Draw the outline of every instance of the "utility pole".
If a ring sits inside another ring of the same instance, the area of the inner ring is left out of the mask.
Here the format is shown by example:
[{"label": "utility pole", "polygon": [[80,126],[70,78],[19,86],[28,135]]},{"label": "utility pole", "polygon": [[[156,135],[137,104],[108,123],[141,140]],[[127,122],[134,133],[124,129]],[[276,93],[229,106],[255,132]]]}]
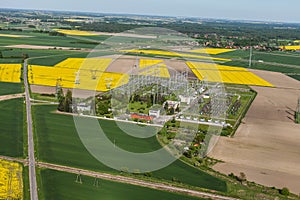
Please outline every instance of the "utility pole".
[{"label": "utility pole", "polygon": [[252,66],[252,59],[253,49],[251,45],[250,47],[250,51],[249,64],[249,68],[253,67]]},{"label": "utility pole", "polygon": [[297,108],[295,114],[295,122],[299,124],[300,124],[300,98],[299,96]]}]

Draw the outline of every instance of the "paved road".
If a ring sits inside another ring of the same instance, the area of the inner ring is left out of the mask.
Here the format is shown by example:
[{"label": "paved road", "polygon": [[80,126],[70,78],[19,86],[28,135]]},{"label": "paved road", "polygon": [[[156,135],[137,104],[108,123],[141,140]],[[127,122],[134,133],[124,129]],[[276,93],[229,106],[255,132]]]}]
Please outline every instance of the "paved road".
[{"label": "paved road", "polygon": [[38,200],[37,184],[36,177],[36,173],[35,164],[36,164],[34,152],[34,144],[33,135],[32,122],[31,107],[30,96],[28,80],[27,72],[28,70],[27,60],[25,60],[24,63],[23,67],[24,67],[23,74],[25,90],[26,111],[27,113],[27,122],[28,142],[28,151],[29,171],[30,192],[31,200]]}]

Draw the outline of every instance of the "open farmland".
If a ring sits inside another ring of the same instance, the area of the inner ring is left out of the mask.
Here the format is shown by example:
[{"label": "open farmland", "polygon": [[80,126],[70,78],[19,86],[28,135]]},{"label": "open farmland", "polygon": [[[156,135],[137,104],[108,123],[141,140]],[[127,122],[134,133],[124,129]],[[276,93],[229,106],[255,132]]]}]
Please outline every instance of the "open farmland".
[{"label": "open farmland", "polygon": [[[29,57],[28,63],[31,64],[35,65],[52,66],[68,58],[76,57],[79,58],[86,58],[89,53],[87,52],[72,50],[51,49],[45,49],[43,48],[46,46],[24,45],[17,46],[20,47],[27,47],[25,48],[8,48],[8,47],[0,49],[2,53],[2,58],[0,58],[0,63],[22,63],[25,55]],[[37,47],[42,48],[44,49],[42,49],[37,49]]]},{"label": "open farmland", "polygon": [[156,56],[160,56],[175,57],[185,59],[183,58],[191,59],[195,59],[210,60],[217,61],[226,62],[230,61],[230,59],[220,58],[205,56],[201,55],[197,55],[185,53],[179,53],[172,51],[157,50],[139,49],[134,49],[132,50],[125,50],[121,51],[124,52],[132,54],[138,54]]},{"label": "open farmland", "polygon": [[21,65],[19,64],[0,64],[0,81],[3,82],[9,82],[18,83],[20,82],[21,72]]},{"label": "open farmland", "polygon": [[[107,59],[91,58],[87,59],[75,58],[70,58],[60,63],[59,63],[53,67],[33,65],[30,65],[28,73],[29,77],[29,82],[30,84],[46,86],[55,86],[59,85],[65,88],[76,88],[88,90],[107,91],[111,88],[118,87],[120,79],[125,75],[117,73],[109,73],[105,72],[112,60],[108,58]],[[77,81],[79,82],[75,83],[76,77],[78,77]]]},{"label": "open farmland", "polygon": [[0,104],[0,111],[1,109],[0,116],[1,120],[0,121],[0,155],[10,156],[15,157],[22,157],[23,155],[23,99],[12,99],[14,100],[1,101]]},{"label": "open farmland", "polygon": [[[36,120],[36,131],[38,144],[37,144],[39,160],[68,166],[72,166],[80,168],[113,173],[120,173],[109,168],[98,161],[92,156],[82,144],[78,135],[77,134],[72,116],[57,114],[52,112],[57,108],[54,106],[34,106],[34,117]],[[152,177],[165,180],[170,181],[174,178],[185,184],[189,184],[193,186],[206,188],[221,191],[227,191],[226,183],[219,179],[186,164],[179,160],[178,160],[166,168],[153,172]],[[135,152],[148,152],[160,148],[160,145],[154,136],[147,139],[134,138],[126,134],[119,129],[113,121],[106,121],[100,120],[99,122],[103,130],[107,131],[107,135],[111,141],[116,140],[116,144],[120,147]]]},{"label": "open farmland", "polygon": [[283,46],[279,47],[282,49],[289,50],[300,50],[300,45],[296,46]]},{"label": "open farmland", "polygon": [[[29,77],[29,83],[33,85],[48,86],[54,87],[58,84],[65,88],[75,88],[88,90],[107,91],[112,88],[118,87],[128,81],[128,75],[114,72],[107,72],[108,66],[109,68],[112,61],[112,58],[90,58],[86,59],[82,58],[69,58],[52,67],[48,66],[30,65],[28,73]],[[140,69],[142,75],[150,74],[161,77],[169,78],[170,76],[168,69],[165,64],[162,64],[163,60],[140,59]],[[118,68],[125,68],[130,69],[134,66],[130,65],[131,66],[118,66]],[[77,76],[78,76],[80,80],[77,85],[75,81]],[[151,68],[151,66],[156,66],[156,68]]]},{"label": "open farmland", "polygon": [[86,31],[72,30],[57,29],[53,29],[56,31],[60,33],[66,34],[67,35],[82,36],[95,36],[99,35],[99,34],[91,32]]},{"label": "open farmland", "polygon": [[[23,30],[22,34],[31,37],[20,37],[16,38],[8,37],[1,37],[0,40],[0,46],[6,47],[4,46],[19,45],[26,45],[47,46],[60,47],[79,48],[92,49],[99,45],[100,42],[108,38],[108,36],[99,36],[97,41],[91,41],[84,39],[76,37],[76,38],[71,37],[59,36],[50,36],[49,34],[43,33],[36,33],[24,31]],[[0,31],[0,34],[13,34],[16,32],[6,31]]]},{"label": "open farmland", "polygon": [[277,88],[260,87],[254,86],[252,88],[259,93],[250,108],[245,118],[233,138],[220,138],[218,143],[209,156],[222,160],[226,163],[219,163],[213,168],[223,173],[228,174],[232,172],[238,175],[240,172],[244,172],[248,180],[269,186],[274,186],[278,188],[287,187],[296,194],[299,194],[300,190],[299,180],[300,176],[299,171],[300,161],[299,156],[300,150],[299,146],[300,142],[299,125],[294,123],[294,113],[300,92],[299,90],[300,86],[299,82],[291,78],[275,72],[262,72],[257,70],[253,70],[254,73],[258,73],[271,83],[277,86]]},{"label": "open farmland", "polygon": [[76,174],[65,173],[52,170],[41,170],[41,187],[43,194],[40,195],[44,197],[43,199],[68,199],[79,200],[83,199],[96,200],[100,199],[121,200],[138,200],[142,199],[147,200],[151,200],[155,198],[167,200],[184,200],[201,199],[193,197],[188,196],[150,189],[147,188],[120,183],[99,179],[98,180],[98,186],[94,184],[95,178],[84,176],[82,176],[82,184],[76,183]]},{"label": "open farmland", "polygon": [[20,93],[22,92],[22,88],[20,83],[14,83],[0,82],[0,95],[7,95]]},{"label": "open farmland", "polygon": [[222,54],[216,55],[216,57],[229,58],[233,60],[231,61],[223,63],[220,65],[241,67],[268,71],[279,72],[283,73],[298,80],[300,80],[299,76],[300,72],[300,67],[299,63],[300,57],[299,53],[293,52],[267,52],[253,51],[252,60],[252,64],[249,68],[249,57],[250,53],[249,50],[236,50],[236,51],[224,53]]},{"label": "open farmland", "polygon": [[0,199],[22,199],[23,197],[23,186],[22,171],[22,167],[20,164],[2,160],[0,158]]},{"label": "open farmland", "polygon": [[4,37],[17,38],[28,37],[32,37],[30,36],[25,35],[21,35],[7,34],[0,34],[0,37]]},{"label": "open farmland", "polygon": [[204,63],[188,62],[187,64],[190,68],[195,74],[199,80],[205,80],[211,82],[220,82],[236,84],[248,85],[252,85],[265,86],[272,87],[273,85],[264,80],[252,73],[247,70],[248,69],[243,68],[227,66],[219,65],[208,63]]},{"label": "open farmland", "polygon": [[[157,60],[141,59],[140,62],[139,66],[142,71],[141,74],[142,75],[153,74],[153,76],[156,76],[166,78],[170,78],[170,75],[168,69],[165,64],[162,64],[163,60]],[[146,69],[144,72],[143,69],[147,68]],[[151,67],[154,66],[154,68]]]},{"label": "open farmland", "polygon": [[204,54],[208,54],[215,55],[229,52],[236,51],[233,49],[229,49],[213,48],[204,48],[200,49],[195,49],[190,51],[190,52]]}]

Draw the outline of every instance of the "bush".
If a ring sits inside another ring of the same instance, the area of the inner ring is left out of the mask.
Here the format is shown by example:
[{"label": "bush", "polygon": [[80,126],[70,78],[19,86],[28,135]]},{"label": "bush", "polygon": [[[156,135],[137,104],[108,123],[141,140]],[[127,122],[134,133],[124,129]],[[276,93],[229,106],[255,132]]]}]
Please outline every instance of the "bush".
[{"label": "bush", "polygon": [[285,196],[288,196],[290,193],[289,189],[285,187],[283,188],[278,192],[281,194]]},{"label": "bush", "polygon": [[144,176],[148,177],[152,177],[152,173],[150,172],[146,172],[145,171]]}]

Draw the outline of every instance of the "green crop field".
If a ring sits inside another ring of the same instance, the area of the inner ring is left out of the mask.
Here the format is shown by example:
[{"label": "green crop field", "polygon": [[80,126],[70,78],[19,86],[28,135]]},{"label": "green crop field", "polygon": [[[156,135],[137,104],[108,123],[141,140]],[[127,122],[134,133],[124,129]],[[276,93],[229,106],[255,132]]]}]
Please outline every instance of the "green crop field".
[{"label": "green crop field", "polygon": [[88,53],[84,52],[71,52],[67,53],[58,55],[51,55],[47,57],[38,58],[34,58],[30,59],[29,64],[34,65],[49,66],[53,66],[60,62],[61,62],[68,58],[86,58],[88,55]]},{"label": "green crop field", "polygon": [[1,51],[4,58],[14,58],[14,57],[18,58],[22,58],[23,54],[28,54],[29,58],[33,57],[37,57],[53,55],[68,54],[75,53],[79,53],[77,52],[64,50],[54,49],[30,49],[12,48],[0,48],[0,52]]},{"label": "green crop field", "polygon": [[0,95],[7,95],[11,94],[22,93],[22,88],[20,83],[14,83],[0,82]]},{"label": "green crop field", "polygon": [[29,64],[36,65],[49,66],[53,66],[60,62],[61,62],[68,58],[82,58],[95,57],[109,55],[114,54],[111,52],[99,52],[90,54],[87,52],[70,52],[70,51],[68,52],[59,54],[59,55],[54,54],[47,57],[38,58],[34,58],[30,59]]},{"label": "green crop field", "polygon": [[[86,149],[83,145],[75,129],[74,122],[72,116],[62,115],[52,113],[57,108],[54,106],[34,106],[34,117],[36,124],[35,130],[37,135],[37,150],[39,159],[47,162],[76,167],[97,171],[101,171],[115,173],[119,173],[97,161]],[[227,189],[225,182],[206,173],[183,163],[184,162],[178,160],[164,169],[153,172],[153,177],[170,181],[174,178],[180,182],[194,186],[221,191],[226,191]],[[129,136],[120,130],[113,121],[99,121],[101,127],[106,133],[111,140],[115,140],[117,145],[122,148],[134,152],[150,152],[161,147],[155,137],[144,139],[140,139]]]},{"label": "green crop field", "polygon": [[215,57],[227,58],[231,59],[232,58],[242,58],[246,59],[247,57],[249,60],[249,56],[250,52],[245,50],[234,50],[236,51],[227,52],[215,55]]},{"label": "green crop field", "polygon": [[[0,37],[0,46],[19,45],[23,44],[26,45],[32,45],[51,46],[63,47],[78,48],[88,48],[90,49],[96,47],[99,43],[88,41],[84,39],[67,37],[59,36],[50,36],[49,34],[43,33],[36,33],[24,31],[23,32],[1,31],[0,32],[0,33],[5,34],[12,34],[17,35],[15,34],[30,36],[32,37],[10,38],[12,37]],[[109,37],[102,37],[101,39],[103,40]]]},{"label": "green crop field", "polygon": [[[300,67],[300,55],[299,53],[279,52],[269,52],[253,51],[252,58],[253,61],[258,61],[260,60],[264,62],[293,65],[299,65]],[[243,59],[247,60],[248,65],[248,60],[250,55],[250,51],[248,50],[235,50],[237,51],[228,52],[216,55],[216,57],[219,57],[233,59]]]},{"label": "green crop field", "polygon": [[198,198],[162,191],[136,186],[99,179],[99,183],[98,187],[94,186],[95,179],[92,177],[82,176],[82,184],[76,183],[76,174],[65,173],[52,170],[40,170],[41,178],[40,194],[40,198],[46,200],[50,199],[63,200],[67,199],[78,200],[86,199],[91,200],[105,199],[106,200],[141,200],[139,199],[148,200],[156,199],[171,200],[181,200],[200,199]]},{"label": "green crop field", "polygon": [[293,55],[281,53],[276,53],[258,52],[254,52],[253,56],[253,60],[261,60],[265,62],[271,62],[283,64],[294,65],[299,65],[300,67],[300,54],[296,55]]},{"label": "green crop field", "polygon": [[23,155],[23,103],[24,99],[12,99],[14,100],[9,100],[0,102],[0,138],[1,138],[0,143],[0,155],[10,156],[15,157],[22,157]]}]

